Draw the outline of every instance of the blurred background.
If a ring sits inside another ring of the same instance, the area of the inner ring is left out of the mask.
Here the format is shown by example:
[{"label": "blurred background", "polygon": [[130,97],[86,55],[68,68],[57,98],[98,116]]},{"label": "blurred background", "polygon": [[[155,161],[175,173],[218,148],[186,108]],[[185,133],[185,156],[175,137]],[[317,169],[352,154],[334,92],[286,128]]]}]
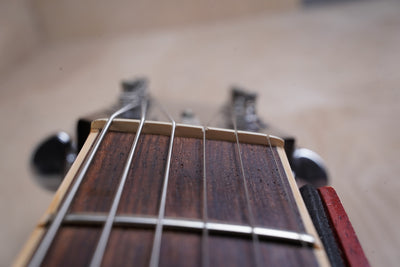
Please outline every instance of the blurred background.
[{"label": "blurred background", "polygon": [[368,258],[373,266],[395,266],[399,263],[400,235],[399,191],[400,111],[400,1],[371,1],[231,0],[159,0],[155,1],[139,0],[0,0],[0,117],[2,124],[0,135],[0,211],[1,215],[0,246],[0,266],[10,265],[49,204],[53,194],[39,187],[31,177],[29,162],[33,148],[46,136],[59,130],[66,130],[73,135],[78,117],[110,106],[117,100],[120,80],[144,75],[150,79],[150,92],[175,114],[186,107],[192,108],[204,122],[225,102],[231,85],[238,84],[258,93],[258,113],[269,123],[295,136],[300,145],[317,151],[325,160],[331,176],[331,182],[341,198]]}]

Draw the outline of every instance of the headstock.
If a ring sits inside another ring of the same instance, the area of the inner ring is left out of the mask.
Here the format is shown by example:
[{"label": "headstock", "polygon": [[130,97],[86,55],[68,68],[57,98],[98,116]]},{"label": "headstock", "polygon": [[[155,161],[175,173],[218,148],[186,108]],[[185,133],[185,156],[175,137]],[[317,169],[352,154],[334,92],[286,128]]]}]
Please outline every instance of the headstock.
[{"label": "headstock", "polygon": [[[109,117],[113,112],[129,103],[135,102],[138,106],[120,115],[121,118],[132,119],[136,119],[140,118],[141,109],[140,103],[146,100],[148,109],[151,110],[158,104],[148,93],[148,80],[144,78],[138,79],[123,81],[121,84],[122,90],[119,95],[118,100],[113,106],[99,111],[90,115],[79,118],[77,122],[76,132],[77,140],[76,144],[66,133],[61,132],[51,136],[41,142],[33,153],[32,162],[32,169],[39,184],[45,188],[51,190],[56,190],[74,160],[76,155],[82,147],[90,131],[91,122],[96,119]],[[258,116],[256,107],[257,98],[257,94],[249,92],[242,88],[235,86],[231,90],[230,98],[227,102],[221,109],[221,118],[218,127],[232,129],[235,125],[238,130],[271,134],[280,137],[285,140],[285,150],[293,172],[299,185],[308,184],[312,184],[318,187],[328,184],[328,177],[326,169],[322,160],[316,153],[308,149],[302,148],[297,148],[295,138],[291,135],[286,134],[280,131],[266,123]],[[199,125],[200,121],[194,113],[189,109],[183,109],[179,122],[187,124]],[[156,116],[150,119],[157,120]]]}]

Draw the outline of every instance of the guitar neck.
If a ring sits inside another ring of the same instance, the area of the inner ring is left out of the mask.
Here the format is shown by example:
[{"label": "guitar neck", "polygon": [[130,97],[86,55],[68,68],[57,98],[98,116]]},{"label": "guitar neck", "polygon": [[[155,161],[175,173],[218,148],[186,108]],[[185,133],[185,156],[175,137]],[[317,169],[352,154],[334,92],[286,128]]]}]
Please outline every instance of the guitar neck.
[{"label": "guitar neck", "polygon": [[102,131],[106,123],[105,119],[93,122],[90,135],[50,206],[15,265],[84,266],[132,265],[143,266],[213,266],[218,265],[241,266],[291,266],[300,264],[306,266],[328,266],[327,257],[299,193],[286,157],[281,139],[263,134],[166,123],[144,122],[133,120],[115,120],[107,131]]}]

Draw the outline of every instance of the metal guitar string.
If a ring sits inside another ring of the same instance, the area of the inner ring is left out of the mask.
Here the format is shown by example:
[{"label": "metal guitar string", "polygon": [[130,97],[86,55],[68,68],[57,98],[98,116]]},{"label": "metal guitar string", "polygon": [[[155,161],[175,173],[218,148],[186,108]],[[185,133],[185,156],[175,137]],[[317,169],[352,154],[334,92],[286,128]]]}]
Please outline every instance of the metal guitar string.
[{"label": "metal guitar string", "polygon": [[[274,150],[273,150],[269,134],[266,134],[269,146],[275,165],[276,169],[277,169],[280,180],[281,183],[288,202],[291,207],[291,209],[295,218],[297,218],[298,214],[296,214],[295,209],[296,211],[297,207],[295,207],[293,203],[289,197],[290,196],[288,190],[286,185],[285,187],[283,176],[281,172],[279,167],[278,162],[275,156]],[[307,245],[308,244],[301,239],[299,239],[300,242],[303,247],[306,247]],[[301,218],[299,219],[297,219],[299,228],[298,229],[300,233],[300,224],[302,223]]]},{"label": "metal guitar string", "polygon": [[[284,184],[284,179],[282,174],[278,165],[278,161],[275,156],[274,149],[273,151],[272,145],[269,134],[266,134],[267,139],[269,147],[271,151],[272,156],[280,179],[281,184],[288,199],[287,199],[295,217],[296,219],[297,217],[297,215],[295,211],[297,207],[294,207],[294,205],[292,201],[290,201],[289,196],[291,195],[289,195],[287,187]],[[302,245],[303,246],[307,246],[307,243],[305,242],[301,239],[299,239],[299,240]],[[301,218],[296,220],[301,224],[302,222]],[[260,124],[260,128],[262,128]]]},{"label": "metal guitar string", "polygon": [[207,186],[206,160],[206,134],[207,128],[219,115],[223,110],[219,109],[213,113],[213,115],[202,128],[203,140],[203,217],[202,240],[202,267],[206,267],[210,266],[209,249],[209,227],[210,223],[208,221]]},{"label": "metal guitar string", "polygon": [[147,101],[144,100],[141,105],[141,118],[139,126],[136,132],[134,141],[132,145],[126,162],[124,168],[117,191],[114,197],[111,208],[109,212],[100,237],[98,242],[93,256],[91,260],[90,267],[95,267],[100,266],[103,258],[105,249],[107,245],[112,228],[117,210],[122,194],[124,187],[131,165],[133,158],[143,126],[145,121],[147,105]]},{"label": "metal guitar string", "polygon": [[202,266],[204,267],[208,267],[209,265],[209,260],[208,239],[208,229],[207,225],[208,221],[207,197],[207,185],[206,176],[207,178],[206,169],[206,128],[202,126],[203,140],[203,218],[204,226],[202,230]]},{"label": "metal guitar string", "polygon": [[255,262],[256,266],[262,266],[260,246],[258,237],[255,233],[254,231],[255,225],[255,219],[250,203],[249,195],[244,167],[241,152],[239,140],[238,136],[237,123],[237,118],[234,106],[232,109],[233,110],[232,115],[232,121],[233,123],[235,136],[237,145],[239,158],[240,160],[240,167],[245,191],[247,208],[249,213],[249,218],[250,226],[251,226],[253,230],[252,231],[253,249]]},{"label": "metal guitar string", "polygon": [[168,183],[171,159],[175,133],[176,124],[174,119],[172,117],[163,107],[160,103],[156,102],[163,113],[168,116],[171,121],[172,125],[170,140],[168,152],[168,156],[166,164],[164,181],[163,186],[158,216],[152,250],[150,262],[149,266],[154,267],[158,266],[159,262],[161,247],[161,239],[162,235],[163,223],[165,211],[167,192]]},{"label": "metal guitar string", "polygon": [[55,217],[53,222],[47,231],[45,235],[32,258],[28,266],[33,267],[40,266],[44,259],[50,246],[52,243],[65,216],[84,177],[91,163],[111,124],[114,119],[119,115],[134,108],[138,106],[138,102],[132,102],[113,113],[108,120],[106,124],[100,133],[99,137],[95,143],[92,150],[75,181],[70,191],[63,202],[60,208]]},{"label": "metal guitar string", "polygon": [[[71,189],[53,220],[41,243],[37,249],[28,266],[40,266],[44,259],[64,219],[84,177],[98,149],[114,119],[121,114],[129,110],[138,106],[138,100],[137,102],[129,104],[112,114],[103,128],[94,144],[91,152],[88,156]],[[152,250],[150,266],[158,266],[161,247],[161,241],[163,225],[168,225],[167,219],[164,218],[167,190],[170,165],[176,124],[172,117],[160,106],[163,112],[168,116],[172,123],[171,139],[169,144],[168,157],[165,173],[164,183],[158,218],[154,223],[156,228],[156,232]],[[110,212],[104,222],[104,227],[90,266],[100,266],[113,224],[116,222],[116,212],[126,178],[125,170],[129,171],[129,164],[127,163],[121,180]],[[203,222],[202,226],[203,234],[203,239],[202,254],[203,258],[202,265],[208,267],[209,263],[208,236],[210,229],[213,229],[212,223],[208,223],[207,210],[207,193],[206,188],[207,184],[206,177],[206,134],[207,128],[203,127],[203,187],[203,199],[204,203],[203,208]],[[248,209],[249,209],[251,232],[255,249],[254,251],[257,266],[263,266],[260,263],[260,255],[258,235],[263,234],[257,232],[258,227],[255,227],[253,213],[249,201],[249,196],[239,142],[237,126],[236,120],[233,120],[235,135],[241,167],[242,176],[244,184]],[[137,134],[129,156],[128,162],[132,161],[132,158],[145,120],[146,102],[142,103],[142,118],[138,127]],[[269,146],[283,186],[283,178],[271,144],[270,136],[267,135]],[[301,237],[301,233],[296,233],[300,236],[291,238],[298,239],[303,246],[307,246],[309,244]],[[285,194],[289,197],[286,186],[284,186]],[[293,211],[295,213],[292,201],[289,201]]]}]

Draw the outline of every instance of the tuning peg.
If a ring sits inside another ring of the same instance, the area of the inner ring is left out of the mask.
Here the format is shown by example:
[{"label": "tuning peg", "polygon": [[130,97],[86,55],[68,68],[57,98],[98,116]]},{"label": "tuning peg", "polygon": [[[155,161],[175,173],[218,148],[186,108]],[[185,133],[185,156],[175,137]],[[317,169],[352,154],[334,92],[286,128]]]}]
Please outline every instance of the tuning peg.
[{"label": "tuning peg", "polygon": [[31,161],[31,166],[34,173],[35,180],[43,187],[54,192],[61,183],[64,176],[75,159],[76,155],[76,149],[69,135],[64,132],[60,132],[49,137],[40,143],[34,151]]},{"label": "tuning peg", "polygon": [[296,179],[300,179],[306,183],[314,185],[316,187],[326,186],[328,183],[328,175],[326,166],[322,159],[318,154],[311,150],[304,148],[297,148],[293,153],[291,163],[292,169],[295,174]]}]

